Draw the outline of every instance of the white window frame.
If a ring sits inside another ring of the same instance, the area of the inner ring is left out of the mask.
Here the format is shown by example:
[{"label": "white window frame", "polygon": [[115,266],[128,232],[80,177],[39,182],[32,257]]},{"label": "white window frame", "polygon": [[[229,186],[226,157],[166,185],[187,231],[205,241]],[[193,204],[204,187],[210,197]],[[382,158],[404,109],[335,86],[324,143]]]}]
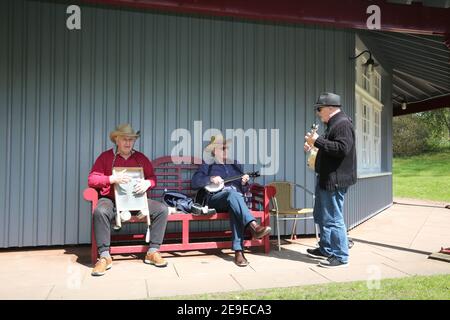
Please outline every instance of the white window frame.
[{"label": "white window frame", "polygon": [[361,134],[362,139],[361,140],[361,167],[364,169],[369,169],[371,165],[371,132],[372,108],[372,104],[367,101],[366,99],[362,98],[361,103],[359,110],[360,110]]},{"label": "white window frame", "polygon": [[[367,92],[371,92],[372,84],[372,79],[371,75],[367,74],[367,68],[362,68],[364,67],[360,66],[359,71],[361,74],[362,83],[361,83],[363,90],[364,88]],[[363,64],[366,63],[367,59],[363,58],[362,57]]]},{"label": "white window frame", "polygon": [[380,73],[375,70],[374,71],[372,75],[372,80],[373,80],[371,84],[372,88],[372,96],[379,101],[381,101],[381,77]]},{"label": "white window frame", "polygon": [[[373,70],[371,75],[366,74],[366,70],[362,65],[367,62],[367,57],[361,56],[355,61],[355,115],[356,119],[355,124],[356,144],[358,164],[358,175],[364,174],[381,173],[381,146],[382,136],[381,138],[382,123],[381,119],[383,106],[381,102],[382,78],[379,71]],[[355,48],[355,57],[363,51]],[[367,113],[363,113],[365,107]]]},{"label": "white window frame", "polygon": [[[379,100],[375,99],[372,95],[357,84],[355,84],[355,91],[356,97],[355,101],[356,107],[355,113],[356,117],[356,124],[355,129],[358,166],[358,174],[375,173],[381,172],[381,129],[382,123],[381,118],[383,106]],[[364,108],[366,109],[366,113],[364,114]]]},{"label": "white window frame", "polygon": [[373,166],[377,171],[381,171],[381,108],[375,107],[373,107],[373,113],[374,117],[373,126]]}]

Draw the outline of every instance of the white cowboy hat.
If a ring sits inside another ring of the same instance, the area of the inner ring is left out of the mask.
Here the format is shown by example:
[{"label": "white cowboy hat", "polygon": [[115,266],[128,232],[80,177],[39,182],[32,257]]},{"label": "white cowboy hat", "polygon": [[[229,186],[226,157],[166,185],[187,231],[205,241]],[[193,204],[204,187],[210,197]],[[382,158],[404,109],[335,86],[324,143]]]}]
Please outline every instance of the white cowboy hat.
[{"label": "white cowboy hat", "polygon": [[136,138],[140,137],[140,131],[136,132],[133,130],[130,124],[121,124],[116,127],[114,131],[113,131],[109,134],[110,140],[114,143],[116,143],[116,138],[119,136],[135,137]]},{"label": "white cowboy hat", "polygon": [[230,139],[225,140],[223,136],[220,133],[219,135],[211,136],[211,139],[209,143],[205,148],[205,151],[210,152],[211,152],[217,147],[231,144],[232,140]]}]

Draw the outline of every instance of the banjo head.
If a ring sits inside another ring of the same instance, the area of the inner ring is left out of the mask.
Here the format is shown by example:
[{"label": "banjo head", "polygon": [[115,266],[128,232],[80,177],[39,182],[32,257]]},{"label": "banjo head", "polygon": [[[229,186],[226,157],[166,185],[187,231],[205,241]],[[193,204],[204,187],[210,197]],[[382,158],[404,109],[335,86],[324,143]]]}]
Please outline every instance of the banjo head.
[{"label": "banjo head", "polygon": [[217,192],[223,189],[224,187],[224,183],[218,184],[219,185],[215,184],[212,183],[206,186],[205,187],[206,190],[211,193]]}]

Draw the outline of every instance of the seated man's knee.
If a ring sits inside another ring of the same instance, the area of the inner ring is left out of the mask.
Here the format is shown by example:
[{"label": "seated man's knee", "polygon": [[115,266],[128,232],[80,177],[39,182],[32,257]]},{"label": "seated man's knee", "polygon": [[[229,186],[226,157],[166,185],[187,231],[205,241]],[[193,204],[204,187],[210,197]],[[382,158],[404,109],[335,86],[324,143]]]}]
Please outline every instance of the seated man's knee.
[{"label": "seated man's knee", "polygon": [[152,202],[151,205],[149,203],[150,208],[150,212],[154,214],[151,215],[156,215],[162,217],[167,217],[169,212],[169,207],[166,205],[162,203],[158,202],[154,201],[156,202]]},{"label": "seated man's knee", "polygon": [[229,202],[237,200],[240,198],[242,198],[242,196],[239,192],[232,190],[226,192],[228,193],[227,196],[227,201]]},{"label": "seated man's knee", "polygon": [[167,217],[169,213],[169,207],[165,205],[162,205],[161,211],[161,215],[165,217]]},{"label": "seated man's knee", "polygon": [[96,207],[94,211],[94,219],[97,219],[105,217],[109,217],[113,210],[113,208],[108,206],[102,205],[100,205]]}]

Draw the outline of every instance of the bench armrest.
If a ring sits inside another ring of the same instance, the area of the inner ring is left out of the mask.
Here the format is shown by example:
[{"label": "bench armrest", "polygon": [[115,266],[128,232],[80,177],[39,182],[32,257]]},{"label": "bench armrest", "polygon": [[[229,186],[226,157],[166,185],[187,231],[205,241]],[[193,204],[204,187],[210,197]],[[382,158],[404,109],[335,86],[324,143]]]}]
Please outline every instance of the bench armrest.
[{"label": "bench armrest", "polygon": [[98,201],[98,194],[96,190],[92,188],[86,188],[83,193],[83,196],[86,201],[92,202],[92,212],[94,211],[97,205]]},{"label": "bench armrest", "polygon": [[265,192],[266,192],[268,197],[270,198],[276,195],[276,188],[272,186],[264,186],[260,184],[256,183],[252,183],[250,187],[250,191],[253,195],[253,193],[258,194],[262,194]]}]

